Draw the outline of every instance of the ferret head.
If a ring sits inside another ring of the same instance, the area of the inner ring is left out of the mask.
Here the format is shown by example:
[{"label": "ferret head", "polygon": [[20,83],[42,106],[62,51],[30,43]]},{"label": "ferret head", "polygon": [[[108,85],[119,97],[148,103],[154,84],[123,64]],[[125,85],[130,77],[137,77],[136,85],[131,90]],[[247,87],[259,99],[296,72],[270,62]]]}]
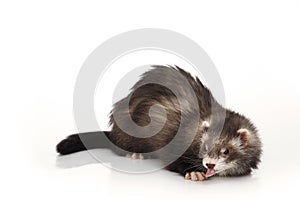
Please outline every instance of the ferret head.
[{"label": "ferret head", "polygon": [[[200,153],[200,158],[203,158],[202,162],[203,166],[207,169],[206,176],[209,177],[217,174],[221,176],[236,176],[250,174],[252,169],[256,169],[259,162],[260,162],[261,148],[261,143],[259,138],[257,135],[257,130],[249,120],[242,116],[236,113],[231,113],[226,117],[223,129],[216,128],[219,124],[217,123],[204,121],[203,125],[205,128],[202,135]],[[219,133],[221,129],[221,134]]]}]

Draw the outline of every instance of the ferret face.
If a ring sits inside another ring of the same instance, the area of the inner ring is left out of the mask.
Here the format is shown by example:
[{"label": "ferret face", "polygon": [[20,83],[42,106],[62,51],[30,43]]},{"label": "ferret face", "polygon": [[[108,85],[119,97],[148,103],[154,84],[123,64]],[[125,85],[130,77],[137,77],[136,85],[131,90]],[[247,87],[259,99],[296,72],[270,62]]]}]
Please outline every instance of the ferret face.
[{"label": "ferret face", "polygon": [[208,130],[202,134],[200,153],[199,154],[200,158],[203,158],[202,162],[203,166],[207,169],[206,176],[207,178],[216,174],[223,176],[227,176],[229,175],[233,176],[249,174],[252,168],[256,168],[259,161],[260,153],[260,142],[258,147],[255,139],[256,135],[251,136],[251,131],[245,128],[240,128],[235,130],[223,130],[221,134],[217,135],[212,131]]},{"label": "ferret face", "polygon": [[[232,169],[236,167],[237,165],[238,158],[240,157],[243,152],[242,151],[242,143],[239,138],[225,139],[218,140],[213,137],[209,137],[209,133],[205,133],[203,136],[205,140],[204,141],[202,145],[204,148],[203,162],[202,162],[204,167],[208,169],[207,170],[206,176],[208,177],[212,176],[216,174],[226,174],[226,170]],[[203,150],[202,153],[203,155]]]}]

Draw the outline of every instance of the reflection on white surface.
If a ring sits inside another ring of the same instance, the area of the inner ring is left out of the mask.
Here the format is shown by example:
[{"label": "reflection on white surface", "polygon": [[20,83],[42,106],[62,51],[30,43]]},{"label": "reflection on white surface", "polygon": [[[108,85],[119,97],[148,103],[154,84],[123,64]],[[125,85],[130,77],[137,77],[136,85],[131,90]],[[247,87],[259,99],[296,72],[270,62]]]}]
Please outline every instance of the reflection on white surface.
[{"label": "reflection on white surface", "polygon": [[[58,173],[63,168],[65,169],[59,174],[68,174],[68,178],[63,179],[67,183],[73,180],[72,176],[77,177],[89,177],[89,181],[80,183],[81,189],[94,195],[98,192],[105,190],[110,199],[116,199],[120,198],[125,199],[151,199],[156,198],[165,199],[178,199],[189,198],[202,199],[206,198],[213,199],[227,198],[234,199],[264,199],[273,196],[281,196],[288,192],[295,193],[296,185],[295,179],[284,176],[280,170],[280,165],[272,167],[272,163],[262,165],[260,169],[254,172],[252,175],[240,177],[213,177],[206,181],[200,182],[195,182],[184,179],[181,175],[165,170],[160,170],[156,172],[145,174],[131,174],[123,173],[104,167],[99,163],[87,152],[80,152],[70,155],[57,157],[56,164]],[[95,149],[92,153],[100,153],[116,161],[121,162],[129,166],[133,164],[142,165],[155,165],[159,162],[156,160],[135,160],[128,158],[120,157],[105,149]],[[88,185],[101,185],[98,191],[93,189],[89,190]],[[283,183],[291,186],[283,189]],[[296,172],[296,168],[290,170]]]},{"label": "reflection on white surface", "polygon": [[[144,173],[148,171],[153,171],[153,169],[157,169],[157,170],[161,169],[162,164],[159,160],[155,159],[137,160],[120,156],[118,156],[109,150],[107,149],[94,149],[92,150],[79,152],[63,156],[58,156],[56,162],[56,166],[60,168],[70,168],[77,167],[90,164],[102,164],[107,167],[113,170],[120,171],[125,173],[129,172],[130,173]],[[114,167],[119,165],[120,169]],[[102,160],[96,160],[100,158]]]}]

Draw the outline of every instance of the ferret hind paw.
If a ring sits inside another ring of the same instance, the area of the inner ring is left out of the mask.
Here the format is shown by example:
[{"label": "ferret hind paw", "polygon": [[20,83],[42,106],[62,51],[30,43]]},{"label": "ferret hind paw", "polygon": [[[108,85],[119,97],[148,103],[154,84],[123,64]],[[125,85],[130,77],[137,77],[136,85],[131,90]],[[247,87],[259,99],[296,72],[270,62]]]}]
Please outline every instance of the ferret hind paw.
[{"label": "ferret hind paw", "polygon": [[203,181],[207,179],[204,173],[202,172],[188,172],[185,174],[185,178],[186,180],[199,181]]},{"label": "ferret hind paw", "polygon": [[126,157],[134,159],[143,160],[144,160],[144,155],[141,153],[130,153],[126,154]]}]

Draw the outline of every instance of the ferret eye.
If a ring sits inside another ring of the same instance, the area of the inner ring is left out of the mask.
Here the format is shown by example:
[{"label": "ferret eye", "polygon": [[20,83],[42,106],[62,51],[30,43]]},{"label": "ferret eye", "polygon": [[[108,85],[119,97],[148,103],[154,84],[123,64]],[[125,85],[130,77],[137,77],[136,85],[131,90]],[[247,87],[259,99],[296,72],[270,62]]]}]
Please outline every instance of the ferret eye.
[{"label": "ferret eye", "polygon": [[229,150],[227,149],[225,149],[223,153],[225,155],[229,154]]}]

